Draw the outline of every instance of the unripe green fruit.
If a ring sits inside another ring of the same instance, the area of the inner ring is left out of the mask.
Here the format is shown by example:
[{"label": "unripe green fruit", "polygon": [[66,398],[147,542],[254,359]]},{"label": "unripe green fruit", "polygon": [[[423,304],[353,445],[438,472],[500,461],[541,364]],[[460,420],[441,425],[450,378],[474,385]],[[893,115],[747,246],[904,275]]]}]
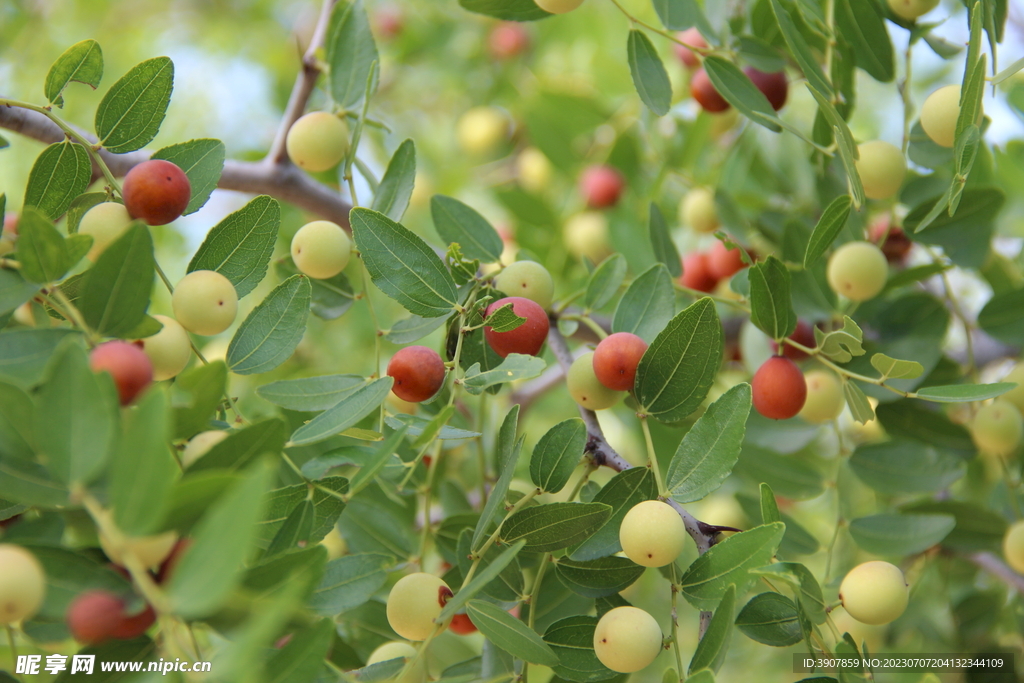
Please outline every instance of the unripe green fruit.
[{"label": "unripe green fruit", "polygon": [[685,526],[678,512],[666,503],[656,500],[649,500],[637,504],[630,509],[622,520],[619,531],[619,538],[623,551],[630,560],[644,567],[661,567],[674,562],[681,552],[685,544],[686,532]]},{"label": "unripe green fruit", "polygon": [[504,269],[495,277],[494,284],[497,289],[510,296],[522,297],[533,301],[545,309],[552,304],[554,289],[554,283],[550,272],[542,265],[533,261],[518,261],[511,264]]},{"label": "unripe green fruit", "polygon": [[109,245],[115,241],[126,231],[132,220],[124,205],[114,202],[103,202],[94,206],[86,212],[79,223],[78,232],[92,236],[93,244],[86,257],[95,262],[99,256]]},{"label": "unripe green fruit", "polygon": [[446,583],[438,577],[421,572],[407,575],[398,581],[392,588],[387,601],[386,612],[390,626],[399,636],[412,641],[422,641],[429,637],[440,625],[434,622],[453,593]]},{"label": "unripe green fruit", "polygon": [[884,561],[870,561],[854,567],[845,577],[840,586],[839,597],[845,609],[853,618],[862,623],[872,625],[881,625],[890,623],[903,614],[909,601],[909,591],[902,572],[898,567]]},{"label": "unripe green fruit", "polygon": [[471,155],[480,156],[492,153],[508,136],[510,127],[508,118],[503,111],[495,107],[483,106],[470,109],[461,116],[456,125],[456,136],[459,147],[465,152]]},{"label": "unripe green fruit", "polygon": [[582,355],[573,362],[568,372],[566,381],[569,392],[574,401],[579,405],[590,410],[601,410],[615,405],[627,392],[610,390],[600,382],[595,373],[593,365],[594,351]]},{"label": "unripe green fruit", "polygon": [[178,540],[178,534],[173,530],[157,535],[142,537],[127,538],[124,547],[115,547],[107,536],[100,531],[99,536],[100,546],[111,561],[120,566],[125,566],[125,555],[129,553],[134,554],[147,569],[160,565],[170,554]]},{"label": "unripe green fruit", "polygon": [[1003,394],[1000,398],[1013,404],[1024,414],[1024,363],[1017,363],[1001,382],[1016,383],[1018,386]]},{"label": "unripe green fruit", "polygon": [[303,116],[293,123],[286,136],[286,147],[288,155],[297,166],[311,172],[325,171],[334,167],[344,158],[349,148],[349,128],[344,120],[328,112],[312,112]]},{"label": "unripe green fruit", "polygon": [[612,609],[603,615],[596,626],[594,636],[594,649],[599,660],[608,668],[619,673],[630,673],[639,671],[650,665],[662,650],[662,632],[656,620],[644,610],[630,606],[623,606]]},{"label": "unripe green fruit", "polygon": [[181,456],[182,465],[186,468],[190,466],[204,455],[217,444],[228,436],[228,432],[221,430],[208,430],[195,435],[186,445]]},{"label": "unripe green fruit", "polygon": [[906,175],[906,162],[901,150],[890,143],[877,140],[861,144],[858,148],[859,158],[856,162],[856,169],[861,179],[866,198],[879,200],[890,198],[898,192]]},{"label": "unripe green fruit", "polygon": [[27,619],[35,615],[42,605],[46,589],[46,580],[42,567],[33,554],[19,546],[8,544],[0,544],[0,624],[10,624]]},{"label": "unripe green fruit", "polygon": [[307,276],[317,279],[328,279],[340,273],[348,264],[353,244],[347,233],[338,225],[330,221],[318,220],[306,224],[296,232],[291,242],[291,255],[297,268]]},{"label": "unripe green fruit", "polygon": [[184,328],[196,334],[208,336],[221,333],[233,323],[237,314],[238,296],[233,284],[224,276],[217,272],[208,270],[197,270],[186,275],[178,284],[172,296],[172,305],[176,319]]},{"label": "unripe green fruit", "polygon": [[597,264],[610,254],[608,219],[601,212],[589,211],[577,214],[568,219],[563,230],[563,242],[570,253],[578,258],[586,257]]},{"label": "unripe green fruit", "polygon": [[864,241],[855,241],[844,244],[831,255],[827,269],[827,280],[834,292],[844,296],[852,301],[860,302],[868,300],[878,295],[884,287],[888,276],[888,264],[884,253],[874,244]]},{"label": "unripe green fruit", "polygon": [[1009,527],[1003,541],[1003,550],[1004,556],[1008,564],[1018,573],[1024,574],[1024,520],[1016,522]]},{"label": "unripe green fruit", "polygon": [[[391,641],[381,645],[372,652],[366,662],[367,666],[399,658],[411,659],[415,657],[417,651],[411,644],[400,641]],[[420,683],[426,680],[426,659],[421,657],[413,669],[405,677],[393,679],[397,683]]]},{"label": "unripe green fruit", "polygon": [[925,101],[922,106],[920,120],[921,125],[926,134],[937,144],[943,147],[952,148],[955,143],[956,126],[960,111],[961,85],[949,85],[934,91]]},{"label": "unripe green fruit", "polygon": [[908,21],[914,21],[919,17],[929,12],[939,5],[939,0],[888,0],[888,4],[894,14]]},{"label": "unripe green fruit", "polygon": [[825,423],[838,418],[845,406],[845,399],[842,385],[834,373],[826,370],[813,370],[806,373],[804,377],[807,388],[807,394],[804,405],[798,414],[805,421],[815,424]]},{"label": "unripe green fruit", "polygon": [[536,5],[540,8],[552,14],[564,14],[577,8],[582,4],[583,0],[535,0]]},{"label": "unripe green fruit", "polygon": [[708,234],[715,232],[720,226],[719,220],[715,203],[713,190],[705,187],[698,187],[690,190],[683,198],[679,207],[679,217],[681,222],[697,232]]},{"label": "unripe green fruit", "polygon": [[1024,435],[1024,420],[1016,407],[1011,403],[1002,399],[996,399],[991,403],[981,407],[975,415],[971,425],[971,431],[974,442],[981,451],[1001,456],[1009,455],[1016,451]]},{"label": "unripe green fruit", "polygon": [[191,356],[191,345],[189,337],[184,328],[174,319],[163,315],[152,316],[164,326],[157,334],[140,340],[143,350],[149,358],[153,366],[153,381],[160,381],[172,378],[179,374],[187,365]]},{"label": "unripe green fruit", "polygon": [[518,182],[523,188],[532,193],[539,194],[548,188],[551,180],[552,172],[552,164],[544,153],[534,147],[528,147],[521,152],[517,158],[516,163]]}]

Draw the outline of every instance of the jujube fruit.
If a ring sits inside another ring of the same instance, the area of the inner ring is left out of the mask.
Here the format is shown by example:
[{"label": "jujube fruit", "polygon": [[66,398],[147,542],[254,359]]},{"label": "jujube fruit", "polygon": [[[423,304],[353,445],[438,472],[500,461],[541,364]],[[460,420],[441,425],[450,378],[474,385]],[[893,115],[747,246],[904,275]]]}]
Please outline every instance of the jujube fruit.
[{"label": "jujube fruit", "polygon": [[764,417],[777,420],[793,418],[803,408],[807,394],[807,387],[802,373],[793,361],[783,356],[773,356],[766,361],[753,376],[751,383],[753,407]]},{"label": "jujube fruit", "polygon": [[704,68],[701,68],[695,72],[690,81],[690,92],[693,99],[699,103],[704,110],[710,113],[718,113],[723,112],[730,108],[728,101],[718,92]]},{"label": "jujube fruit", "polygon": [[191,358],[191,344],[189,336],[185,330],[177,321],[169,317],[160,314],[152,316],[163,325],[162,329],[155,334],[140,340],[144,352],[153,364],[153,381],[161,381],[175,377],[185,368]]},{"label": "jujube fruit", "polygon": [[116,202],[101,202],[88,210],[79,222],[78,233],[90,235],[93,239],[93,243],[86,257],[95,262],[101,253],[124,233],[131,223],[132,219],[124,205]]},{"label": "jujube fruit", "polygon": [[813,424],[821,424],[838,418],[845,406],[845,400],[843,388],[838,378],[833,372],[825,370],[812,370],[804,376],[807,389],[807,393],[804,405],[798,414],[802,419]]},{"label": "jujube fruit", "polygon": [[449,629],[453,632],[460,635],[468,635],[477,631],[477,627],[466,613],[458,613],[453,616]]},{"label": "jujube fruit", "polygon": [[730,278],[748,265],[742,259],[742,250],[738,247],[729,248],[721,241],[716,241],[707,252],[707,265],[709,273],[718,280]]},{"label": "jujube fruit", "polygon": [[1001,381],[1009,383],[1016,383],[1017,386],[1003,394],[1000,398],[1013,404],[1020,411],[1024,414],[1024,363],[1018,362]]},{"label": "jujube fruit", "polygon": [[[681,32],[676,33],[676,39],[681,42],[694,48],[703,49],[710,47],[696,26]],[[673,44],[673,49],[677,57],[682,61],[684,65],[692,69],[700,65],[700,59],[695,52],[679,44]]]},{"label": "jujube fruit", "polygon": [[399,636],[412,641],[422,641],[429,637],[439,626],[434,621],[440,614],[447,602],[454,594],[443,580],[433,575],[420,572],[404,576],[392,587],[387,601],[386,612],[390,626]]},{"label": "jujube fruit", "polygon": [[466,111],[459,119],[456,125],[456,136],[459,147],[465,152],[471,155],[478,156],[492,153],[509,136],[509,120],[503,111],[495,107],[485,106],[479,106]]},{"label": "jujube fruit", "polygon": [[298,230],[293,237],[290,247],[291,256],[296,266],[303,274],[316,279],[328,279],[342,272],[349,262],[352,248],[352,243],[347,233],[338,225],[330,221],[318,220],[307,223]]},{"label": "jujube fruit", "polygon": [[682,223],[699,233],[708,234],[715,232],[720,227],[720,223],[715,202],[714,191],[705,187],[695,187],[685,194],[680,203],[679,208],[679,218]]},{"label": "jujube fruit", "polygon": [[125,553],[131,553],[148,569],[158,566],[170,555],[178,540],[178,535],[176,531],[168,531],[160,534],[142,537],[127,537],[123,547],[115,547],[108,537],[101,532],[99,538],[101,547],[111,561],[120,566],[126,566]]},{"label": "jujube fruit", "polygon": [[503,358],[512,353],[531,355],[537,355],[543,346],[548,334],[550,324],[546,312],[536,302],[520,297],[509,297],[490,303],[485,312],[485,319],[500,308],[511,303],[513,313],[526,320],[516,328],[507,332],[496,332],[489,326],[484,327],[485,338],[491,348]]},{"label": "jujube fruit", "polygon": [[186,445],[181,456],[182,465],[187,468],[198,460],[217,444],[228,436],[228,432],[223,430],[210,430],[199,433],[192,437]]},{"label": "jujube fruit", "polygon": [[415,403],[424,401],[435,395],[444,383],[446,372],[444,362],[436,351],[424,346],[409,346],[401,349],[393,356],[388,365],[386,374],[394,379],[392,390],[400,399]]},{"label": "jujube fruit", "polygon": [[540,8],[552,14],[564,14],[577,8],[582,4],[583,0],[535,0],[535,4]]},{"label": "jujube fruit", "polygon": [[682,259],[683,274],[680,278],[680,283],[685,287],[698,291],[708,293],[713,291],[717,285],[719,279],[712,275],[707,255],[703,252],[691,252]]},{"label": "jujube fruit", "polygon": [[913,21],[937,7],[940,0],[888,0],[888,4],[894,14],[908,21]]},{"label": "jujube fruit", "polygon": [[601,261],[612,252],[609,242],[609,227],[607,217],[602,213],[595,211],[587,211],[573,215],[568,219],[563,228],[563,242],[570,253],[578,258],[585,257],[596,263]]},{"label": "jujube fruit", "polygon": [[134,166],[125,176],[122,186],[122,196],[126,209],[132,218],[139,219],[150,225],[165,225],[180,217],[187,208],[191,197],[191,186],[188,177],[176,164],[163,160],[150,160]]},{"label": "jujube fruit", "polygon": [[144,634],[156,621],[156,615],[155,611],[151,605],[146,604],[144,608],[136,614],[132,615],[122,612],[122,619],[115,625],[110,634],[112,638],[120,640],[130,640],[138,637]]},{"label": "jujube fruit", "polygon": [[842,295],[851,301],[860,302],[874,298],[884,289],[888,274],[888,261],[877,245],[864,241],[853,241],[840,246],[829,258],[827,269],[827,279],[830,286],[835,293]]},{"label": "jujube fruit", "polygon": [[625,182],[620,172],[613,167],[606,165],[594,165],[584,170],[580,178],[579,184],[580,190],[589,208],[599,209],[611,207],[618,203],[625,186]]},{"label": "jujube fruit", "polygon": [[594,649],[598,658],[607,668],[620,673],[630,673],[642,670],[651,664],[661,651],[663,638],[661,630],[656,620],[644,610],[630,606],[621,606],[608,611],[600,619],[594,631]]},{"label": "jujube fruit", "polygon": [[11,544],[0,544],[0,624],[10,624],[28,619],[35,615],[42,606],[46,591],[46,579],[42,566],[33,554],[19,546]]},{"label": "jujube fruit", "polygon": [[867,198],[879,200],[887,199],[895,195],[901,187],[906,174],[906,162],[901,150],[893,145],[883,141],[875,140],[858,145],[859,157],[855,164]]},{"label": "jujube fruit", "polygon": [[[410,659],[415,658],[417,651],[411,644],[400,641],[393,641],[382,644],[371,653],[366,662],[367,666],[399,658]],[[410,671],[404,676],[398,679],[388,679],[398,683],[424,683],[427,679],[427,658],[421,657]]]},{"label": "jujube fruit", "polygon": [[535,147],[527,147],[516,157],[516,166],[518,182],[523,188],[532,193],[539,194],[548,188],[553,173],[552,164],[545,154]]},{"label": "jujube fruit", "polygon": [[502,22],[493,28],[488,37],[488,47],[493,58],[499,60],[506,60],[511,59],[523,53],[529,47],[530,39],[527,29],[517,22]]},{"label": "jujube fruit", "polygon": [[554,283],[550,273],[542,264],[532,261],[517,261],[504,268],[494,279],[494,286],[502,292],[531,300],[543,308],[548,308],[552,303],[554,291]]},{"label": "jujube fruit", "polygon": [[349,147],[349,127],[343,119],[328,112],[319,111],[305,114],[293,123],[286,136],[286,148],[289,158],[299,167],[307,171],[314,172],[326,171],[337,165],[347,154]]},{"label": "jujube fruit", "polygon": [[979,408],[971,424],[971,433],[975,444],[981,451],[1002,456],[1010,455],[1017,449],[1024,434],[1024,421],[1018,409],[1009,401],[1000,398]]},{"label": "jujube fruit", "polygon": [[1024,574],[1024,520],[1020,520],[1009,526],[1003,540],[1003,551],[1004,557],[1009,565],[1018,573]]},{"label": "jujube fruit", "polygon": [[871,561],[859,565],[850,570],[842,581],[839,592],[839,597],[845,609],[853,618],[862,623],[872,625],[881,625],[890,623],[903,614],[909,602],[909,591],[903,574],[899,568],[887,562],[881,561]]},{"label": "jujube fruit", "polygon": [[[816,341],[814,333],[814,328],[804,320],[798,320],[796,328],[788,338],[801,345],[813,350],[816,346]],[[808,357],[807,353],[787,343],[783,343],[782,350],[784,356],[793,360],[802,360]],[[771,348],[777,353],[779,345],[775,340],[771,340]]]},{"label": "jujube fruit", "polygon": [[67,626],[73,637],[78,642],[89,645],[99,644],[111,638],[113,632],[124,616],[124,604],[118,596],[106,590],[91,590],[78,595],[69,605],[66,617]]},{"label": "jujube fruit", "polygon": [[929,95],[921,107],[920,123],[924,131],[932,141],[943,147],[952,148],[955,144],[956,127],[960,112],[961,85],[950,85],[938,89]]},{"label": "jujube fruit", "polygon": [[238,296],[233,284],[226,277],[215,271],[205,270],[197,270],[186,275],[178,284],[172,296],[172,305],[176,319],[185,329],[197,334],[207,336],[219,334],[228,328],[234,321],[237,314]]},{"label": "jujube fruit", "polygon": [[788,96],[788,81],[784,71],[770,72],[763,72],[751,66],[746,66],[743,71],[768,100],[774,110],[779,111],[786,103]]},{"label": "jujube fruit", "polygon": [[393,40],[399,36],[404,29],[405,21],[403,13],[400,7],[390,3],[375,9],[373,16],[373,22],[376,33],[382,40],[387,41]]},{"label": "jujube fruit", "polygon": [[601,410],[609,408],[617,403],[626,393],[608,388],[598,380],[593,367],[594,352],[589,352],[582,355],[572,363],[566,377],[567,387],[570,395],[577,404],[590,410]]},{"label": "jujube fruit", "polygon": [[610,335],[601,341],[595,349],[593,359],[593,369],[598,380],[607,388],[618,391],[628,391],[633,389],[638,365],[649,345],[635,333],[619,332]]},{"label": "jujube fruit", "polygon": [[683,549],[687,535],[684,523],[678,512],[666,503],[656,500],[649,500],[634,505],[625,515],[619,528],[619,538],[623,551],[630,560],[644,567],[662,567],[674,562]]},{"label": "jujube fruit", "polygon": [[873,223],[869,231],[869,240],[878,245],[890,264],[900,264],[904,263],[913,246],[913,242],[909,239],[903,229],[898,226],[889,227],[889,218],[883,218]]},{"label": "jujube fruit", "polygon": [[110,374],[117,389],[121,406],[128,405],[152,383],[154,374],[151,361],[139,345],[119,340],[113,340],[99,345],[90,352],[90,367],[95,372],[106,372]]}]

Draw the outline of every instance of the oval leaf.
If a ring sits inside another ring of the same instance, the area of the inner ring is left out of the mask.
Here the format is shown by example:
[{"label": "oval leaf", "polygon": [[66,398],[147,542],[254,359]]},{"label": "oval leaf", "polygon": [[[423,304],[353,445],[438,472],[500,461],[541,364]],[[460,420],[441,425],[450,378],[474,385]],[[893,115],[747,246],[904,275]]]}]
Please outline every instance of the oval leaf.
[{"label": "oval leaf", "polygon": [[472,600],[467,603],[467,613],[473,623],[488,640],[515,657],[524,661],[550,667],[558,664],[558,657],[546,642],[524,623],[496,605],[479,600]]},{"label": "oval leaf", "polygon": [[608,597],[621,591],[634,583],[644,572],[645,568],[624,557],[611,556],[583,562],[562,558],[555,566],[557,575],[564,585],[574,592],[589,598]]},{"label": "oval leaf", "polygon": [[257,387],[256,392],[259,396],[273,404],[290,410],[303,411],[321,411],[332,407],[364,385],[365,379],[359,375],[341,374],[278,381]]},{"label": "oval leaf", "polygon": [[280,204],[274,199],[265,195],[254,198],[240,209],[232,213],[211,229],[188,265],[187,272],[198,270],[212,270],[220,273],[234,284],[240,298],[252,291],[263,280],[274,248],[280,223]]},{"label": "oval leaf", "polygon": [[717,91],[736,109],[753,121],[775,132],[781,132],[782,128],[777,122],[776,112],[767,98],[748,77],[733,63],[717,56],[707,56],[703,62],[704,68]]},{"label": "oval leaf", "polygon": [[716,671],[721,664],[728,646],[728,639],[733,625],[736,596],[736,585],[729,585],[713,615],[706,631],[697,646],[688,668],[688,674],[701,669],[711,668]]},{"label": "oval leaf", "polygon": [[95,118],[95,129],[101,143],[108,151],[119,154],[141,149],[155,138],[166,113],[173,87],[174,65],[168,57],[157,57],[140,63],[131,69],[111,87],[99,104]]},{"label": "oval leaf", "polygon": [[580,542],[594,534],[607,520],[612,510],[610,505],[599,503],[552,503],[522,509],[508,519],[502,527],[501,541],[509,545],[523,539],[527,542],[524,549],[530,552],[548,552],[565,548]]},{"label": "oval leaf", "polygon": [[355,425],[363,418],[378,407],[383,402],[391,388],[393,381],[391,377],[385,377],[373,381],[360,388],[331,408],[297,429],[292,435],[291,440],[292,445],[303,445],[322,441]]},{"label": "oval leaf", "polygon": [[841,195],[831,202],[822,214],[807,244],[803,262],[806,269],[812,265],[828,250],[835,239],[846,224],[852,205],[852,198],[848,195]]},{"label": "oval leaf", "polygon": [[627,47],[627,56],[634,85],[642,101],[656,116],[664,116],[670,109],[672,94],[671,84],[663,64],[656,50],[648,37],[641,30],[633,29],[629,32]]},{"label": "oval leaf", "polygon": [[395,221],[400,221],[409,203],[414,187],[416,171],[416,157],[415,146],[412,140],[406,139],[397,149],[391,159],[383,177],[375,192],[371,208],[385,215]]},{"label": "oval leaf", "polygon": [[870,553],[888,556],[904,556],[922,552],[942,541],[956,525],[956,520],[952,515],[938,514],[880,514],[851,520],[849,527],[851,536],[859,547]]},{"label": "oval leaf", "polygon": [[600,309],[616,295],[625,277],[627,270],[627,263],[625,257],[617,253],[604,260],[594,271],[588,280],[584,302],[587,309]]},{"label": "oval leaf", "polygon": [[793,308],[791,292],[791,280],[788,267],[771,254],[765,261],[757,263],[749,269],[751,312],[751,322],[771,338],[779,340],[791,335],[797,326],[797,317]]},{"label": "oval leaf", "polygon": [[88,151],[82,145],[68,141],[48,145],[38,156],[30,172],[24,198],[24,205],[36,207],[52,220],[56,220],[65,213],[73,200],[86,190],[91,180],[92,166]]},{"label": "oval leaf", "polygon": [[656,498],[658,494],[653,473],[646,467],[638,467],[625,470],[618,474],[597,493],[592,502],[608,504],[612,509],[612,513],[602,527],[588,539],[571,551],[570,558],[577,561],[584,561],[604,557],[621,551],[619,536],[619,529],[622,520],[631,508],[638,503]]},{"label": "oval leaf", "polygon": [[756,527],[734,535],[715,545],[693,562],[680,580],[680,591],[689,603],[703,611],[714,609],[730,585],[742,589],[751,578],[750,570],[767,565],[774,555],[784,534],[785,526],[781,521]]},{"label": "oval leaf", "polygon": [[100,45],[94,40],[88,39],[72,45],[54,62],[47,74],[44,85],[45,96],[53,104],[59,107],[63,106],[62,92],[71,81],[83,83],[95,90],[98,86],[102,77],[104,64]]},{"label": "oval leaf", "polygon": [[329,78],[329,91],[334,102],[343,107],[351,107],[363,99],[373,63],[379,63],[379,57],[362,0],[343,2],[334,6],[329,23],[325,44]]},{"label": "oval leaf", "polygon": [[796,605],[787,597],[778,593],[767,592],[757,595],[747,603],[736,618],[735,625],[747,636],[757,642],[774,647],[784,647],[798,643],[804,638]]},{"label": "oval leaf", "polygon": [[554,426],[540,438],[531,457],[530,472],[533,483],[544,492],[555,493],[560,491],[568,481],[572,473],[582,459],[587,440],[587,432],[585,424],[578,418],[571,418]]},{"label": "oval leaf", "polygon": [[88,325],[103,336],[128,336],[144,320],[149,303],[155,270],[154,247],[148,227],[136,220],[124,234],[102,252],[94,266],[85,273],[80,297],[75,302]]},{"label": "oval leaf", "polygon": [[612,323],[612,332],[628,332],[637,335],[649,343],[661,332],[675,313],[675,295],[670,272],[664,264],[656,264],[637,276],[625,291],[616,308]]},{"label": "oval leaf", "polygon": [[229,345],[226,359],[230,369],[237,374],[255,374],[273,370],[289,358],[303,337],[309,312],[311,289],[307,276],[297,275],[284,281],[277,287],[255,308],[251,311],[235,333]]},{"label": "oval leaf", "polygon": [[485,262],[498,261],[504,246],[497,232],[487,220],[473,208],[453,198],[442,195],[434,195],[431,200],[431,216],[438,235],[448,244],[457,243],[461,246],[463,255],[469,259],[479,259]]},{"label": "oval leaf", "polygon": [[891,495],[907,493],[933,493],[944,489],[964,475],[965,464],[962,458],[944,453],[921,442],[898,438],[884,443],[860,445],[849,460],[850,467],[863,482],[877,491]]},{"label": "oval leaf", "polygon": [[1015,387],[1014,383],[1001,383],[988,384],[969,384],[926,387],[915,392],[912,397],[932,402],[945,403],[953,403],[981,401],[1000,396]]}]

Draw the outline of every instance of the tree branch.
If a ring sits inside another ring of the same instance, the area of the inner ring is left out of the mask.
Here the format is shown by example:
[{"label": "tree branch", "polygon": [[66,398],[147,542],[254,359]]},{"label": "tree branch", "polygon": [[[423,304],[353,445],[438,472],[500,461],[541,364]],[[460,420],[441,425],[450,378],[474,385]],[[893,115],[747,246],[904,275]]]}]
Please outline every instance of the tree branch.
[{"label": "tree branch", "polygon": [[989,552],[980,552],[964,556],[966,559],[987,572],[991,574],[1024,595],[1024,576],[1014,571],[995,555]]}]

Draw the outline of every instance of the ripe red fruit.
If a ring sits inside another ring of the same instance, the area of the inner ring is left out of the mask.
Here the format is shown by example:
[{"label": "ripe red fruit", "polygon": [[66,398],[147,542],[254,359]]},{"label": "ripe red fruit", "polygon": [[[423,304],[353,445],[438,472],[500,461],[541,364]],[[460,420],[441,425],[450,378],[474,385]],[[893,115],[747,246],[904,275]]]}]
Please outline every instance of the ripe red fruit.
[{"label": "ripe red fruit", "polygon": [[[707,42],[696,27],[677,33],[676,38],[680,41],[695,48],[703,49],[709,47]],[[689,68],[696,68],[700,63],[700,59],[693,51],[679,44],[674,44],[673,49],[677,57]]]},{"label": "ripe red fruit", "polygon": [[455,614],[449,626],[450,630],[459,635],[467,635],[477,631],[477,628],[470,619],[468,614],[460,613],[462,614]]},{"label": "ripe red fruit", "polygon": [[117,388],[121,405],[129,405],[153,380],[153,366],[149,358],[138,345],[123,341],[115,340],[101,344],[93,349],[90,355],[90,367],[95,372],[106,371],[111,375]]},{"label": "ripe red fruit", "polygon": [[488,38],[488,45],[490,53],[495,60],[509,60],[525,52],[530,43],[530,37],[526,28],[518,22],[502,22],[494,27],[491,31]]},{"label": "ripe red fruit", "polygon": [[788,82],[784,71],[772,72],[763,72],[751,66],[746,66],[743,71],[760,91],[765,95],[769,102],[776,111],[780,110],[786,103],[788,94]]},{"label": "ripe red fruit", "polygon": [[729,278],[747,266],[742,259],[742,251],[738,248],[728,249],[722,241],[716,241],[709,250],[707,254],[707,264],[709,273],[718,280]]},{"label": "ripe red fruit", "polygon": [[726,111],[730,108],[729,104],[716,89],[705,70],[702,68],[695,72],[691,79],[690,86],[691,95],[702,107],[706,111],[710,113],[718,113]]},{"label": "ripe red fruit", "polygon": [[[809,324],[803,320],[799,320],[796,329],[788,338],[808,348],[816,348],[816,342],[814,334],[814,328]],[[788,344],[783,344],[783,355],[788,358],[795,361],[807,358],[808,354]],[[778,345],[773,339],[771,343],[774,352],[778,352]]]},{"label": "ripe red fruit", "polygon": [[82,593],[69,605],[66,617],[68,627],[75,640],[85,644],[94,645],[110,639],[118,628],[124,617],[124,605],[120,598],[106,590],[95,590]]},{"label": "ripe red fruit", "polygon": [[388,4],[376,10],[374,17],[374,23],[379,37],[385,41],[390,41],[398,37],[402,32],[404,28],[404,17],[401,9],[397,6],[393,4]]},{"label": "ripe red fruit", "polygon": [[793,361],[781,356],[773,356],[766,361],[754,375],[751,382],[753,407],[762,415],[775,420],[792,418],[799,413],[806,400],[807,389],[803,374]]},{"label": "ripe red fruit", "polygon": [[[871,241],[879,245],[888,262],[900,264],[904,263],[913,245],[912,241],[908,238],[902,228],[895,226],[890,229],[886,237],[886,232],[889,225],[888,219],[883,217],[872,225],[869,232],[869,237]],[[885,235],[884,244],[882,241]]]},{"label": "ripe red fruit", "polygon": [[611,166],[603,165],[597,165],[586,168],[580,178],[580,190],[586,200],[588,207],[593,208],[607,208],[615,205],[618,201],[625,186],[625,182],[620,172]]},{"label": "ripe red fruit", "polygon": [[618,391],[627,391],[633,389],[638,365],[648,346],[644,340],[635,334],[619,332],[605,338],[596,347],[593,358],[593,368],[598,380],[607,388]]},{"label": "ripe red fruit", "polygon": [[151,605],[147,604],[143,610],[137,614],[130,616],[122,614],[122,618],[111,631],[110,636],[115,639],[130,640],[138,637],[145,633],[156,621],[156,614]]},{"label": "ripe red fruit", "polygon": [[485,312],[485,317],[511,302],[513,313],[527,320],[515,329],[507,332],[496,332],[489,326],[484,327],[485,339],[493,350],[503,358],[512,353],[531,355],[537,355],[545,342],[549,329],[549,321],[546,313],[536,302],[520,297],[509,297],[490,303]]},{"label": "ripe red fruit", "polygon": [[176,164],[163,160],[150,160],[133,167],[125,176],[122,187],[122,198],[130,216],[135,219],[140,219],[150,225],[163,225],[171,222],[181,216],[188,206],[191,196],[191,187],[188,177]]},{"label": "ripe red fruit", "polygon": [[714,290],[719,280],[711,273],[707,255],[703,252],[692,252],[682,259],[683,274],[680,279],[681,284],[685,287],[706,293]]},{"label": "ripe red fruit", "polygon": [[393,356],[387,367],[387,375],[394,379],[392,390],[401,400],[417,403],[429,399],[440,389],[445,380],[446,370],[444,363],[437,352],[425,346],[410,346],[401,349]]}]

